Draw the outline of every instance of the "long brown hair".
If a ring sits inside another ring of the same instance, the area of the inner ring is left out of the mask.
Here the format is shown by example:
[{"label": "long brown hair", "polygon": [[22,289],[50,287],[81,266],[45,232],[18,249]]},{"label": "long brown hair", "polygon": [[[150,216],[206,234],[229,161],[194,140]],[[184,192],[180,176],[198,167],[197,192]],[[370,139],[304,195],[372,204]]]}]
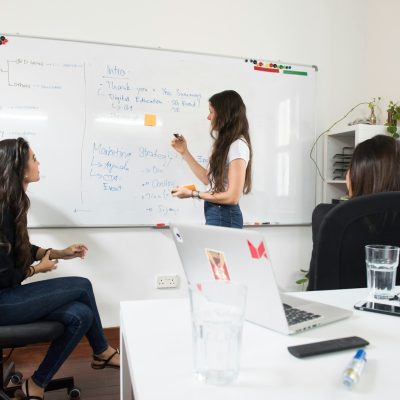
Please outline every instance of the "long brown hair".
[{"label": "long brown hair", "polygon": [[9,243],[3,232],[1,232],[0,245],[6,247],[9,253],[13,250],[16,256],[16,266],[20,268],[27,268],[32,262],[31,250],[27,226],[27,214],[30,204],[29,199],[24,190],[24,178],[29,157],[29,145],[27,141],[21,137],[17,139],[7,139],[0,141],[0,218],[3,223],[6,214],[10,213],[14,219],[16,230],[16,239],[15,248],[11,250],[11,243]]},{"label": "long brown hair", "polygon": [[252,182],[251,178],[252,168],[252,149],[249,131],[249,126],[246,114],[246,107],[241,97],[236,91],[231,90],[228,90],[215,94],[209,99],[210,104],[215,110],[216,116],[211,127],[210,135],[214,140],[209,166],[208,177],[212,191],[221,192],[225,190],[224,185],[224,180],[225,166],[230,147],[233,142],[239,139],[243,139],[249,147],[250,153],[250,158],[246,170],[245,181],[243,191],[246,194],[251,191]]},{"label": "long brown hair", "polygon": [[400,191],[400,142],[391,137],[383,135],[379,135],[358,144],[355,149],[351,160],[349,169],[351,188],[351,197],[356,197],[369,194],[392,191]]}]

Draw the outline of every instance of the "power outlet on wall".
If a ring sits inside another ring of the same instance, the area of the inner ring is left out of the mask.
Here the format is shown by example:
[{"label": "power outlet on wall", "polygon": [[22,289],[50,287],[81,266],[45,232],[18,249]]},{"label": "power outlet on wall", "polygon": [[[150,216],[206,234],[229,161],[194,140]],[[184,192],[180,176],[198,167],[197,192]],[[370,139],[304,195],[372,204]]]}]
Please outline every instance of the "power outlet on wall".
[{"label": "power outlet on wall", "polygon": [[179,285],[179,276],[177,275],[157,275],[156,278],[156,289],[173,288],[177,288]]}]

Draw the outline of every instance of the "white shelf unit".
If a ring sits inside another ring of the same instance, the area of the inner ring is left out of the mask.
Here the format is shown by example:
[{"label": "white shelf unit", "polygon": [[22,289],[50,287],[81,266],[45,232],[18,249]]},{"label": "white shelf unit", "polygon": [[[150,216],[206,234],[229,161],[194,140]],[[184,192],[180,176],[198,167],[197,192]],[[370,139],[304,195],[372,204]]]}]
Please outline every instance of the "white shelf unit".
[{"label": "white shelf unit", "polygon": [[334,155],[342,152],[344,147],[354,147],[359,143],[379,134],[387,134],[386,126],[382,125],[367,125],[359,124],[349,127],[349,130],[340,132],[333,132],[326,135],[324,142],[324,177],[323,198],[325,203],[331,203],[333,199],[338,199],[347,194],[347,188],[344,180],[333,180],[334,162]]}]

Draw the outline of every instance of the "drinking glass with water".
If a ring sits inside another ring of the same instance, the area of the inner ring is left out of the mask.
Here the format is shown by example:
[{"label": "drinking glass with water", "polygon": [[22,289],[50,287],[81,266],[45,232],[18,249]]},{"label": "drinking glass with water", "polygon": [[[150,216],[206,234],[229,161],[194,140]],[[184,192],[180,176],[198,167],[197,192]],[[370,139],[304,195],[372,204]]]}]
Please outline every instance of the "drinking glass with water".
[{"label": "drinking glass with water", "polygon": [[201,382],[222,385],[231,383],[237,378],[239,370],[242,330],[247,291],[245,286],[241,284],[235,284],[228,281],[210,281],[189,287],[192,318],[194,369],[195,375]]},{"label": "drinking glass with water", "polygon": [[366,256],[367,278],[367,284],[370,297],[376,299],[388,299],[392,297],[396,279],[396,275],[399,259],[399,252],[400,248],[396,246],[384,245],[366,245],[365,248]]}]

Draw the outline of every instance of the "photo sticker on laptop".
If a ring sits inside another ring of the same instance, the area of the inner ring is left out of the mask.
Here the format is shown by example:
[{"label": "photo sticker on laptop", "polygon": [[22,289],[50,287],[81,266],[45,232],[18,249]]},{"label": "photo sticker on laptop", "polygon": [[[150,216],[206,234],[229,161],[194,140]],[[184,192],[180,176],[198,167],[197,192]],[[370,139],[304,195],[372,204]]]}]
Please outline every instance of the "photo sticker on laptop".
[{"label": "photo sticker on laptop", "polygon": [[224,254],[223,252],[206,248],[205,250],[207,258],[215,279],[216,280],[230,281],[230,278]]}]

